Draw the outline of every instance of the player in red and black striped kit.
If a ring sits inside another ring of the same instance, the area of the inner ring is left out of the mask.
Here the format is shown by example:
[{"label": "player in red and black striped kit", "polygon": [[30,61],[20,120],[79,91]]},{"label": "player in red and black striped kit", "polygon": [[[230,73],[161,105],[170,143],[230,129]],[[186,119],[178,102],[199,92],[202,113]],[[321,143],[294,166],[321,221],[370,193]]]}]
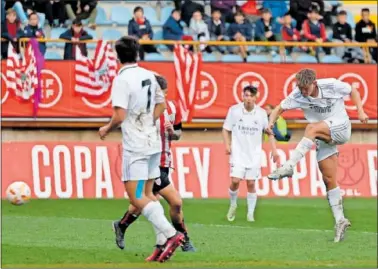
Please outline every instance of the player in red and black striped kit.
[{"label": "player in red and black striped kit", "polygon": [[[182,116],[179,108],[175,102],[166,100],[166,109],[157,122],[159,126],[162,143],[162,148],[160,168],[161,176],[155,180],[153,191],[155,195],[159,194],[167,201],[170,207],[170,215],[172,223],[175,229],[185,235],[185,242],[182,246],[182,250],[186,252],[194,252],[195,250],[189,238],[187,230],[184,222],[184,218],[182,208],[182,200],[176,189],[174,188],[169,179],[169,171],[171,167],[171,141],[180,139],[182,131]],[[140,215],[133,206],[130,205],[127,212],[126,212],[121,220],[115,222],[115,224],[119,226],[124,235],[127,229]],[[147,258],[148,261],[155,261],[164,249],[164,246],[157,245],[155,250],[150,257]],[[158,82],[165,95],[167,95],[167,82],[162,76],[155,76]],[[124,236],[120,239],[119,235],[116,239],[117,246],[122,249],[125,247],[124,240]]]}]

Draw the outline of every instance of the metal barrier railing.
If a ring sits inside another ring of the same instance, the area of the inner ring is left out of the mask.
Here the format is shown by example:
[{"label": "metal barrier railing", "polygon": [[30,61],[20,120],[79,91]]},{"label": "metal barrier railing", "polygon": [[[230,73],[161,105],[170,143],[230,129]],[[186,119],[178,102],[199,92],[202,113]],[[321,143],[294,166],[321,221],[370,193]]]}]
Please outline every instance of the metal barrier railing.
[{"label": "metal barrier railing", "polygon": [[[361,43],[359,42],[342,43],[326,42],[322,43],[312,42],[293,42],[279,41],[275,42],[265,41],[244,41],[246,42],[238,41],[186,41],[164,40],[139,40],[139,43],[143,45],[173,45],[178,44],[185,45],[189,45],[193,46],[195,51],[199,51],[199,46],[204,44],[212,46],[242,46],[279,47],[280,57],[281,55],[281,60],[285,61],[286,57],[285,48],[288,47],[345,47],[358,47],[363,50],[365,63],[371,63],[372,61],[371,56],[369,50],[371,48],[377,48],[378,43],[374,42]],[[71,40],[59,39],[49,39],[45,38],[43,39],[36,39],[40,42],[52,42],[56,43],[60,42],[67,43],[75,43]],[[30,38],[21,38],[20,40],[22,48],[24,48],[26,43]],[[86,40],[84,41],[79,41],[79,43],[95,43],[99,40]],[[115,40],[106,40],[111,43],[115,43]]]}]

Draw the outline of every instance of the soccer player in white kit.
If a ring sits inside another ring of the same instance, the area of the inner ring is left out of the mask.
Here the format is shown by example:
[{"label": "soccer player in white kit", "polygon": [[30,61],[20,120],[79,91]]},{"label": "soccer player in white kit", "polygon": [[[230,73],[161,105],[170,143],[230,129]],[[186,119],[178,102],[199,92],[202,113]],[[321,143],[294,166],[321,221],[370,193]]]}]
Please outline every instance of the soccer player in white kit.
[{"label": "soccer player in white kit", "polygon": [[[226,154],[230,155],[230,172],[231,182],[229,190],[230,200],[230,205],[227,217],[228,221],[234,221],[237,207],[237,201],[240,181],[245,179],[247,184],[247,204],[248,208],[247,217],[247,221],[254,222],[254,213],[257,201],[257,196],[255,186],[255,181],[261,177],[262,142],[263,138],[263,134],[268,125],[268,117],[266,111],[255,104],[258,92],[257,88],[252,86],[248,86],[243,89],[243,102],[232,106],[229,110],[223,126],[223,138],[226,149]],[[271,133],[268,138],[272,148],[272,154],[274,163],[278,158],[278,154],[276,149],[274,136]]]},{"label": "soccer player in white kit", "polygon": [[[123,141],[122,179],[131,204],[137,208],[152,224],[156,234],[157,242],[165,246],[164,250],[155,261],[163,262],[170,258],[174,251],[184,242],[184,235],[176,231],[164,215],[164,209],[153,194],[152,190],[155,179],[160,177],[161,139],[155,122],[165,110],[165,96],[158,86],[154,73],[137,65],[137,56],[139,49],[139,44],[137,40],[131,37],[123,37],[114,44],[118,58],[122,66],[113,82],[111,91],[113,111],[112,119],[108,124],[100,128],[99,135],[103,140],[110,131],[121,124]],[[117,237],[121,237],[121,228],[113,222],[113,227]]]},{"label": "soccer player in white kit", "polygon": [[280,114],[284,111],[299,108],[303,110],[305,117],[309,123],[306,128],[304,136],[299,143],[288,161],[267,177],[274,180],[292,176],[296,165],[316,143],[317,158],[318,164],[323,177],[327,192],[327,197],[335,219],[335,234],[334,243],[343,240],[346,229],[351,226],[350,221],[344,217],[341,192],[337,184],[337,155],[338,153],[336,145],[340,145],[345,143],[350,139],[351,133],[351,124],[344,105],[344,97],[350,96],[357,109],[359,120],[367,124],[368,118],[363,109],[361,99],[357,90],[352,88],[349,84],[333,78],[323,79],[316,79],[316,74],[314,70],[308,69],[302,69],[296,75],[297,85],[293,92],[276,107],[270,115],[269,125],[267,132],[271,133],[275,122]]}]

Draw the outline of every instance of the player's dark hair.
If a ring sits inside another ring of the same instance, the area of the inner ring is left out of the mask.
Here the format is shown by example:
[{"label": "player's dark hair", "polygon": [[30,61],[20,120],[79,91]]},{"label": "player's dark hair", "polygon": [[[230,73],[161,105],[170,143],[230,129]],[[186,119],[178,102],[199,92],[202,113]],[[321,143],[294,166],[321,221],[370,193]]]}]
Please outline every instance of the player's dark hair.
[{"label": "player's dark hair", "polygon": [[29,20],[31,17],[31,16],[36,15],[38,18],[38,14],[35,12],[31,12],[28,16]]},{"label": "player's dark hair", "polygon": [[250,92],[252,96],[255,96],[257,94],[258,90],[256,87],[252,86],[247,86],[243,89],[243,93]]},{"label": "player's dark hair", "polygon": [[134,8],[133,12],[134,14],[139,11],[140,11],[144,12],[143,8],[140,6],[138,6]]},{"label": "player's dark hair", "polygon": [[366,12],[370,13],[370,9],[368,8],[363,8],[361,11],[361,13]]},{"label": "player's dark hair", "polygon": [[115,49],[117,53],[118,58],[121,63],[122,64],[129,63],[133,63],[137,62],[137,58],[139,50],[139,45],[138,40],[133,37],[127,36],[125,36],[121,38],[115,43]]},{"label": "player's dark hair", "polygon": [[159,75],[155,75],[155,77],[161,89],[164,90],[168,88],[168,84],[166,79],[163,77]]}]

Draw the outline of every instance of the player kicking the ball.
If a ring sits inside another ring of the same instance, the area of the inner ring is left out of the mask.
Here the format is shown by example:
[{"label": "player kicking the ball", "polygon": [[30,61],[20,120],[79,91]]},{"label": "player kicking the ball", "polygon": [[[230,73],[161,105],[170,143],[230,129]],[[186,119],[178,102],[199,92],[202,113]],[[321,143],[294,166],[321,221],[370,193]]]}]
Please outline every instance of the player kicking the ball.
[{"label": "player kicking the ball", "polygon": [[160,136],[156,127],[156,121],[165,110],[165,96],[158,86],[154,73],[137,65],[137,56],[139,49],[139,44],[137,40],[131,37],[123,37],[114,44],[118,58],[122,65],[113,83],[111,93],[112,97],[113,115],[111,121],[106,125],[100,128],[99,133],[101,140],[105,138],[109,131],[121,124],[123,141],[122,179],[131,204],[141,212],[153,226],[158,241],[164,241],[165,248],[156,260],[160,262],[168,260],[174,252],[184,241],[184,235],[176,231],[166,218],[164,214],[164,209],[153,194],[152,190],[155,179],[160,177],[159,167],[161,151],[161,143]]},{"label": "player kicking the ball", "polygon": [[281,102],[281,104],[275,108],[271,114],[267,132],[272,133],[272,129],[275,122],[279,115],[284,111],[291,109],[299,108],[303,110],[305,117],[309,122],[305,130],[304,136],[299,143],[288,161],[267,177],[274,180],[292,176],[296,165],[316,143],[317,159],[320,171],[321,171],[327,192],[327,197],[335,219],[335,234],[334,243],[343,240],[347,228],[351,226],[350,221],[344,217],[342,198],[340,190],[337,184],[337,146],[345,143],[350,139],[351,133],[351,124],[344,105],[344,97],[351,95],[352,100],[357,107],[359,120],[364,123],[368,123],[368,118],[363,109],[360,96],[356,89],[352,89],[350,85],[334,78],[324,79],[316,79],[316,74],[314,70],[308,69],[303,69],[296,74],[297,86],[289,96]]},{"label": "player kicking the ball", "polygon": [[[236,213],[239,184],[241,180],[245,179],[247,183],[247,207],[248,205],[247,221],[253,222],[257,198],[255,187],[255,181],[261,177],[262,140],[264,131],[268,126],[268,117],[266,111],[255,104],[257,97],[257,88],[252,86],[248,86],[243,89],[243,103],[233,105],[229,110],[223,126],[223,137],[226,148],[226,154],[230,155],[230,167],[231,184],[229,189],[230,201],[230,205],[227,217],[228,221],[234,221]],[[273,161],[275,162],[278,158],[274,137],[271,133],[268,138],[272,148]]]},{"label": "player kicking the ball", "polygon": [[[162,152],[160,162],[160,178],[156,179],[153,188],[153,193],[161,195],[168,203],[170,207],[170,215],[174,228],[185,235],[185,241],[181,249],[186,252],[193,252],[195,250],[189,238],[184,221],[182,209],[182,200],[180,196],[169,180],[169,170],[171,166],[171,141],[180,139],[182,131],[182,118],[180,110],[174,102],[170,101],[166,101],[167,108],[157,121],[160,132],[162,144]],[[125,233],[128,227],[139,217],[140,213],[134,206],[130,205],[128,210],[122,219],[114,222],[115,227],[118,232],[116,235],[116,243],[118,247],[122,249],[125,247],[124,238]],[[153,261],[158,257],[164,249],[165,240],[161,242],[156,242],[156,248],[153,254],[146,259],[149,261]],[[156,76],[157,81],[165,96],[167,95],[167,82],[162,76]]]}]

